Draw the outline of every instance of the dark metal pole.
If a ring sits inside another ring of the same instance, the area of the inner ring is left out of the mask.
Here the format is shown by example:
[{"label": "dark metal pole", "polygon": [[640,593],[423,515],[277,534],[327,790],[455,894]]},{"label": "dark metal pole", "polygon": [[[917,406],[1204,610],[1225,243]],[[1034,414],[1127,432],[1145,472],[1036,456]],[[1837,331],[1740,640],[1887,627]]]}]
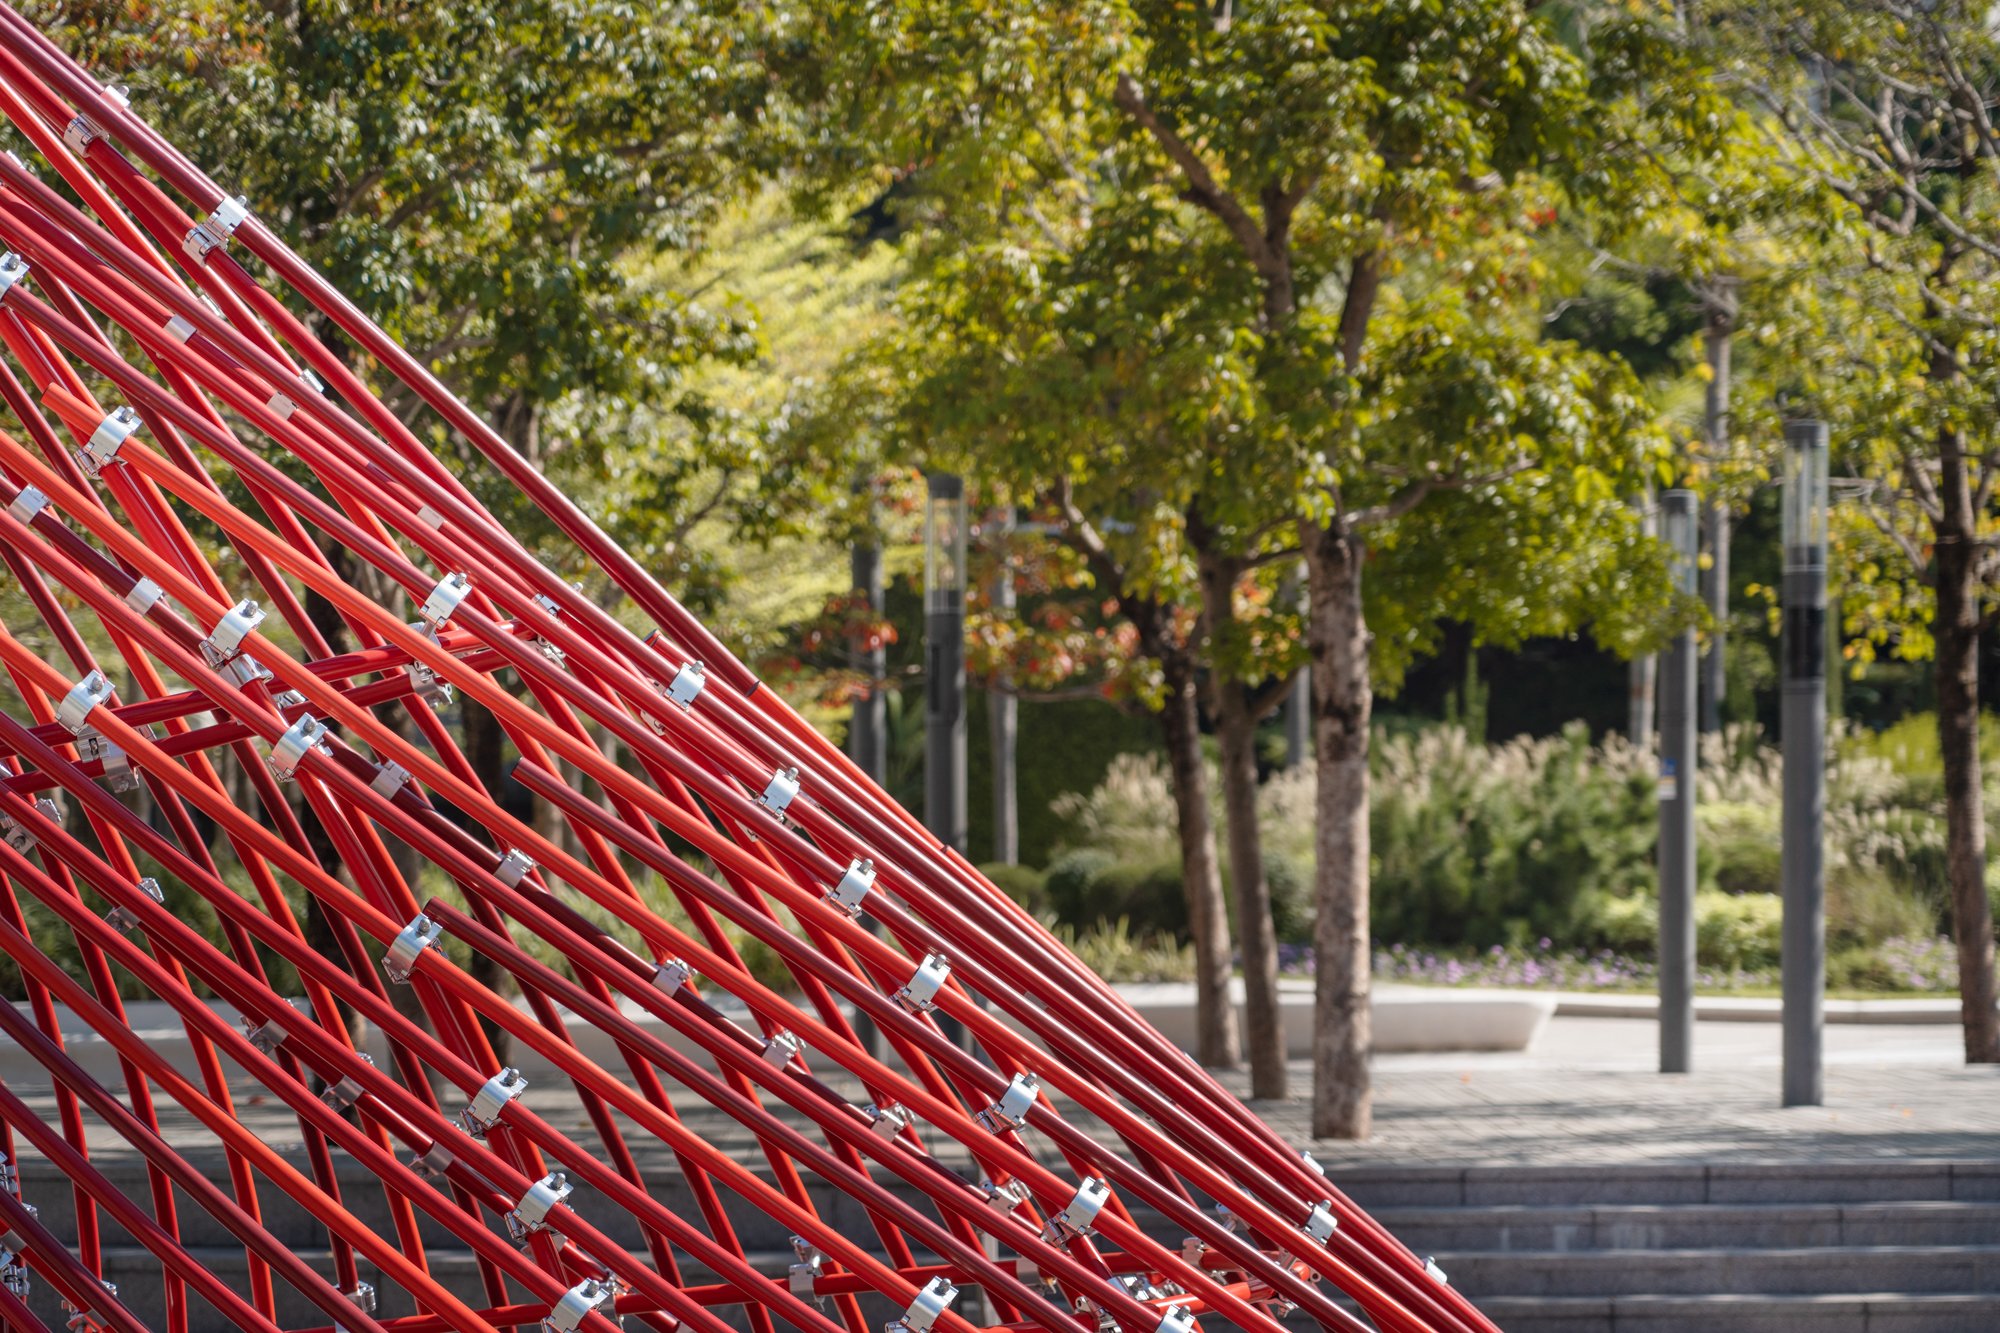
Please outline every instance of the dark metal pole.
[{"label": "dark metal pole", "polygon": [[[1018,700],[1012,691],[1010,678],[1002,673],[987,694],[992,773],[993,861],[1011,865],[1019,863],[1019,836],[1017,774]],[[999,556],[992,592],[992,604],[997,611],[1012,611],[1017,601],[1010,557],[1011,537],[1016,521],[1011,504],[994,511],[994,546]]]},{"label": "dark metal pole", "polygon": [[1783,897],[1782,952],[1783,1106],[1809,1106],[1823,1103],[1823,1005],[1825,974],[1825,890],[1822,827],[1824,800],[1827,656],[1826,639],[1828,576],[1826,553],[1826,518],[1828,485],[1827,426],[1819,421],[1794,421],[1787,424],[1783,500],[1783,686],[1782,699],[1783,791],[1781,877]]},{"label": "dark metal pole", "polygon": [[967,841],[967,737],[964,701],[966,685],[964,636],[965,540],[963,479],[953,474],[932,474],[927,478],[926,569],[926,719],[925,824],[940,841],[964,853]]},{"label": "dark metal pole", "polygon": [[[1691,626],[1676,636],[1662,657],[1660,673],[1659,981],[1660,1071],[1681,1074],[1691,1070],[1693,1039],[1695,848],[1694,806],[1697,759],[1696,711],[1697,663],[1695,632]],[[1678,589],[1690,595],[1696,591],[1697,533],[1696,498],[1690,490],[1673,490],[1661,496],[1660,531],[1673,556]]]},{"label": "dark metal pole", "polygon": [[[856,666],[869,682],[868,689],[853,702],[848,752],[858,767],[878,784],[885,782],[887,766],[887,699],[884,683],[886,672],[886,647],[880,642],[862,647],[856,655]],[[879,618],[884,610],[884,586],[881,550],[871,534],[851,547],[852,590],[858,599],[864,600],[873,616]]]},{"label": "dark metal pole", "polygon": [[[1312,706],[1310,668],[1301,668],[1292,681],[1283,709],[1285,744],[1285,766],[1287,770],[1295,770],[1305,763],[1310,751],[1310,731]],[[1304,607],[1304,581],[1297,572],[1287,575],[1281,583],[1279,595],[1282,603]]]},{"label": "dark metal pole", "polygon": [[[1652,750],[1655,738],[1658,654],[1650,652],[1633,657],[1628,664],[1628,715],[1627,740],[1640,750]],[[1646,536],[1658,536],[1658,513],[1652,495],[1648,491],[1634,498],[1633,505],[1640,510],[1642,529]]]},{"label": "dark metal pole", "polygon": [[[1705,734],[1719,731],[1727,681],[1726,664],[1730,590],[1730,535],[1734,518],[1726,501],[1712,497],[1704,515],[1708,564],[1702,572],[1703,599],[1713,620],[1700,668],[1700,731]],[[1704,341],[1709,375],[1705,393],[1704,435],[1711,462],[1719,460],[1728,449],[1732,364],[1732,345],[1738,307],[1735,278],[1724,274],[1700,284],[1705,316]]]}]

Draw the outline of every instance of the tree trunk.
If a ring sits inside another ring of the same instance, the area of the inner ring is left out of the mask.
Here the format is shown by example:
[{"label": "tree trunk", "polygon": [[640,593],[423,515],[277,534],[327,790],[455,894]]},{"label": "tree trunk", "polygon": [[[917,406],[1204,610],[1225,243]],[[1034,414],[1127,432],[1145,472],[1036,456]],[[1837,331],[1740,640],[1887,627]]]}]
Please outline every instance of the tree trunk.
[{"label": "tree trunk", "polygon": [[[1235,590],[1242,571],[1241,562],[1204,552],[1199,555],[1199,580],[1210,645],[1216,729],[1221,753],[1220,778],[1223,792],[1231,888],[1234,895],[1245,992],[1245,1032],[1254,1098],[1279,1100],[1287,1096],[1286,1044],[1277,986],[1277,951],[1270,890],[1263,862],[1257,803],[1256,718],[1244,683],[1228,665],[1236,637]],[[1190,521],[1190,534],[1198,537],[1202,525]]]},{"label": "tree trunk", "polygon": [[1230,989],[1232,954],[1228,914],[1222,889],[1200,740],[1198,696],[1192,664],[1183,659],[1163,661],[1168,689],[1161,717],[1173,783],[1190,932],[1196,955],[1197,1060],[1213,1068],[1234,1068],[1241,1060],[1241,1049]]},{"label": "tree trunk", "polygon": [[2000,1063],[2000,1018],[1996,1018],[1995,948],[1992,915],[1984,880],[1985,847],[1978,725],[1978,595],[1972,565],[1971,544],[1957,533],[1948,538],[1941,529],[1936,548],[1937,573],[1935,638],[1939,736],[1944,775],[1947,831],[1947,868],[1954,936],[1957,946],[1966,1056],[1968,1063]]},{"label": "tree trunk", "polygon": [[1369,754],[1372,695],[1368,634],[1361,598],[1362,548],[1353,533],[1306,524],[1301,529],[1308,560],[1310,602],[1307,635],[1311,656],[1316,764],[1316,975],[1312,1131],[1315,1137],[1359,1139],[1369,1136],[1372,1120],[1369,892]]},{"label": "tree trunk", "polygon": [[[1726,694],[1726,653],[1729,606],[1729,543],[1733,517],[1726,502],[1711,499],[1704,516],[1705,543],[1710,559],[1701,576],[1703,599],[1714,621],[1700,666],[1699,729],[1704,734],[1721,730],[1721,708]],[[1727,448],[1732,377],[1732,345],[1737,309],[1734,278],[1719,276],[1704,285],[1705,324],[1704,335],[1706,361],[1710,373],[1705,392],[1704,437],[1712,465]]]}]

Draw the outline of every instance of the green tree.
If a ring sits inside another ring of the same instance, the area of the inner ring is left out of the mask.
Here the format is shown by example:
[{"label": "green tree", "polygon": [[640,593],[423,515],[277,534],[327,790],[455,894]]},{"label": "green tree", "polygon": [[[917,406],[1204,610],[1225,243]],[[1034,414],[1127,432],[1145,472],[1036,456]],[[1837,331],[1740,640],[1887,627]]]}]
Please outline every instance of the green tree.
[{"label": "green tree", "polygon": [[[895,173],[927,255],[890,394],[913,427],[957,434],[1026,483],[1063,496],[1078,518],[1118,517],[1137,561],[1114,571],[1124,589],[1174,589],[1179,604],[1199,608],[1219,721],[1233,695],[1280,680],[1300,659],[1234,624],[1239,600],[1270,564],[1306,556],[1319,792],[1316,1133],[1367,1132],[1367,749],[1371,692],[1433,641],[1440,617],[1469,620],[1488,641],[1565,630],[1587,619],[1621,647],[1658,628],[1667,599],[1660,560],[1621,498],[1638,488],[1658,442],[1634,383],[1621,367],[1542,337],[1532,239],[1560,202],[1543,171],[1580,172],[1588,107],[1582,67],[1524,5],[1498,0],[1452,6],[1283,3],[1242,9],[1148,2],[1044,9],[992,0],[976,9],[912,2],[816,7],[796,32],[813,57],[796,87],[829,130],[824,162],[869,161]],[[1246,940],[1251,995],[1261,984]]]},{"label": "green tree", "polygon": [[2000,135],[1992,116],[2000,91],[2000,45],[1986,7],[1954,0],[1931,5],[1814,0],[1754,0],[1721,9],[1715,20],[1735,41],[1733,74],[1769,108],[1772,147],[1815,210],[1813,278],[1772,325],[1792,372],[1783,383],[1795,408],[1827,417],[1856,501],[1837,510],[1850,543],[1846,614],[1864,657],[1883,646],[1904,659],[1933,662],[1947,825],[1946,858],[1968,1061],[2000,1062],[1992,914],[1984,883],[1985,841],[1978,744],[1979,638],[2000,616],[2000,354]]}]

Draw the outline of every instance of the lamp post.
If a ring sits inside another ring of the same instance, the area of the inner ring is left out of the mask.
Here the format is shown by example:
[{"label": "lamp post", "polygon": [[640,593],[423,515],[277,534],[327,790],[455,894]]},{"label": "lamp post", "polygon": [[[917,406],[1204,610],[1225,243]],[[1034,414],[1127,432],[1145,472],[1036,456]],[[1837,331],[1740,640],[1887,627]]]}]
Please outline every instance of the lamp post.
[{"label": "lamp post", "polygon": [[[1004,864],[1019,864],[1019,836],[1017,776],[1018,704],[1010,677],[1002,673],[987,694],[992,776],[992,860]],[[1016,593],[1011,561],[1011,539],[1017,522],[1011,503],[993,511],[991,530],[998,555],[991,593],[993,609],[1007,613],[1016,607]]]},{"label": "lamp post", "polygon": [[925,534],[926,664],[925,700],[926,720],[925,824],[941,842],[964,853],[967,841],[967,739],[965,709],[966,676],[964,642],[966,567],[966,538],[963,478],[952,474],[928,475]]},{"label": "lamp post", "polygon": [[[1692,1065],[1695,943],[1695,808],[1697,656],[1694,630],[1690,627],[1678,633],[1662,657],[1659,675],[1659,1014],[1660,1072],[1688,1073]],[[1698,532],[1695,495],[1689,490],[1672,490],[1660,497],[1660,534],[1672,554],[1676,590],[1691,595],[1696,591]]]},{"label": "lamp post", "polygon": [[1823,1000],[1825,969],[1825,898],[1823,840],[1826,692],[1828,433],[1823,421],[1791,421],[1786,426],[1782,505],[1783,583],[1781,740],[1783,747],[1782,853],[1782,1101],[1785,1107],[1819,1105],[1823,1100]]}]

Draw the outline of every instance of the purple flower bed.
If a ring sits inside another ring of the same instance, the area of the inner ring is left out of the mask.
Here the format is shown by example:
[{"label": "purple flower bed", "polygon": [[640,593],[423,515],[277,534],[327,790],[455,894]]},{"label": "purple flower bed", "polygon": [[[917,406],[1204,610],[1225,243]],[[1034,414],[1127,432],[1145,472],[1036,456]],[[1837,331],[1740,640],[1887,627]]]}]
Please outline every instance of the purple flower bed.
[{"label": "purple flower bed", "polygon": [[[1658,985],[1656,964],[1605,951],[1559,950],[1544,938],[1532,949],[1516,950],[1497,945],[1482,953],[1456,954],[1400,944],[1376,947],[1373,957],[1374,976],[1379,981],[1442,986],[1532,988],[1577,991],[1651,991]],[[1954,993],[1957,987],[1956,952],[1950,940],[1895,938],[1864,953],[1865,967],[1840,966],[1854,954],[1836,959],[1830,982],[1837,989]],[[1781,983],[1778,969],[1699,969],[1696,986],[1707,992],[1775,988]],[[1280,967],[1285,974],[1311,976],[1314,971],[1313,949],[1306,945],[1280,945]]]}]

